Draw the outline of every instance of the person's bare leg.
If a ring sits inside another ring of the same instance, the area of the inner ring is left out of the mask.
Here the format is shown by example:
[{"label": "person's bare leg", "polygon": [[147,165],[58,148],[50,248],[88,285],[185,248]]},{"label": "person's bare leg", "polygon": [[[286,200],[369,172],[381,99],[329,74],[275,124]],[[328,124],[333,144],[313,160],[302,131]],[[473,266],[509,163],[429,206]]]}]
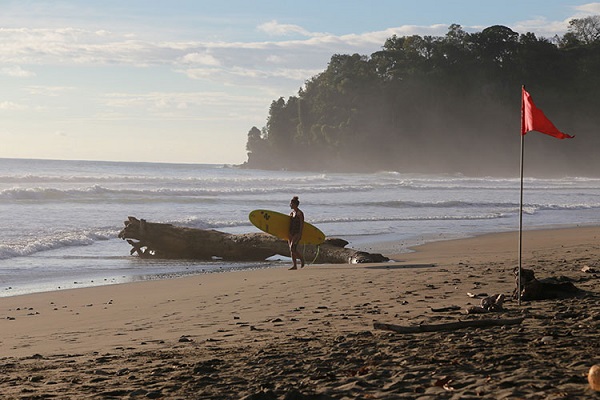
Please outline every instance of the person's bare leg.
[{"label": "person's bare leg", "polygon": [[290,246],[290,252],[293,264],[293,266],[288,270],[296,270],[297,268],[296,256],[296,252],[293,247],[294,246]]},{"label": "person's bare leg", "polygon": [[289,269],[292,270],[296,270],[297,268],[297,264],[296,259],[294,254],[292,253],[293,266]]}]

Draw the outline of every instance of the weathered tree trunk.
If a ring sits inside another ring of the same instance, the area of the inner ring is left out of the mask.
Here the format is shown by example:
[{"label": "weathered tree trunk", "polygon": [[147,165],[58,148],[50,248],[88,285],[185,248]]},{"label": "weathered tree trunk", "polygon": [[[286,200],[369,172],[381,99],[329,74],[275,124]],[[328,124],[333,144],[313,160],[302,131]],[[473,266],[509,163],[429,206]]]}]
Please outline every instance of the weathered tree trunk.
[{"label": "weathered tree trunk", "polygon": [[[288,255],[289,251],[287,242],[265,233],[230,234],[214,230],[206,230],[178,227],[169,224],[148,222],[129,216],[124,229],[118,235],[132,245],[131,254],[137,253],[140,257],[151,258],[184,259],[210,260],[216,257],[230,261],[262,261],[269,257],[277,254]],[[390,261],[387,257],[377,254],[368,253],[346,248],[348,242],[342,239],[328,239],[318,247],[313,245],[300,245],[299,250],[303,252],[307,262],[314,259],[316,263],[361,263]]]}]

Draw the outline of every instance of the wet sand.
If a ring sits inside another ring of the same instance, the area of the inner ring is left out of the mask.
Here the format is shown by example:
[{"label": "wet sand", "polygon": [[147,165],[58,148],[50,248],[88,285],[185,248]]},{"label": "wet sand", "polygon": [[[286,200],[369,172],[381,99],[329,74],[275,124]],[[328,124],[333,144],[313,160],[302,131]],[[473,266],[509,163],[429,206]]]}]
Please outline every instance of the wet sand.
[{"label": "wet sand", "polygon": [[[574,299],[522,302],[507,300],[501,312],[467,315],[464,309],[476,305],[485,295],[504,294],[509,298],[515,287],[513,269],[517,264],[517,233],[504,233],[474,238],[421,245],[414,253],[389,255],[395,262],[363,265],[313,265],[297,271],[280,268],[201,275],[181,278],[33,294],[0,299],[0,390],[4,399],[68,398],[263,399],[410,399],[557,399],[600,398],[587,384],[586,373],[593,364],[600,364],[600,308],[599,273],[582,272],[584,265],[600,271],[600,227],[584,227],[524,232],[523,240],[523,266],[534,270],[538,278],[565,276],[586,293]],[[374,328],[374,322],[406,326],[416,326],[485,319],[511,319],[525,317],[521,324],[406,334]]]}]

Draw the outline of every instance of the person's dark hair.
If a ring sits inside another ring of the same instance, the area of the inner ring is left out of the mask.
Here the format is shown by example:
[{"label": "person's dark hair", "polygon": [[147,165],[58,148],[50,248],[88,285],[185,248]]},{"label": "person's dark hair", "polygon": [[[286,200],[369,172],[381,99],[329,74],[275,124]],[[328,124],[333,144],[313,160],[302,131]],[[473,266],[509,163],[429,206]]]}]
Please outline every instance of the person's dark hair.
[{"label": "person's dark hair", "polygon": [[291,201],[291,203],[297,204],[298,205],[300,204],[298,196],[294,196]]}]

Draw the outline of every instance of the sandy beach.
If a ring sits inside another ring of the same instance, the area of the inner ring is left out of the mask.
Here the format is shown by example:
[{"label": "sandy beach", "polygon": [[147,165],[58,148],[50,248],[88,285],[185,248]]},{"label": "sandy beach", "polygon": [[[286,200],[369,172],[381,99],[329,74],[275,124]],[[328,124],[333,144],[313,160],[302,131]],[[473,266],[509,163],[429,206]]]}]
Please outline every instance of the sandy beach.
[{"label": "sandy beach", "polygon": [[[0,372],[0,390],[4,399],[154,398],[179,399],[555,399],[600,398],[600,392],[591,391],[585,379],[590,366],[600,363],[600,312],[599,273],[581,271],[585,265],[600,272],[600,227],[581,227],[523,232],[523,266],[534,270],[538,278],[565,276],[586,293],[572,299],[518,302],[506,299],[504,310],[485,314],[466,314],[466,308],[477,305],[484,296],[502,294],[509,297],[515,288],[513,269],[517,264],[517,232],[426,244],[407,254],[387,254],[394,262],[362,265],[312,265],[297,271],[280,268],[199,275],[188,277],[0,298]],[[511,319],[525,317],[521,324],[405,334],[374,328],[374,322],[411,327],[481,319]]]}]

